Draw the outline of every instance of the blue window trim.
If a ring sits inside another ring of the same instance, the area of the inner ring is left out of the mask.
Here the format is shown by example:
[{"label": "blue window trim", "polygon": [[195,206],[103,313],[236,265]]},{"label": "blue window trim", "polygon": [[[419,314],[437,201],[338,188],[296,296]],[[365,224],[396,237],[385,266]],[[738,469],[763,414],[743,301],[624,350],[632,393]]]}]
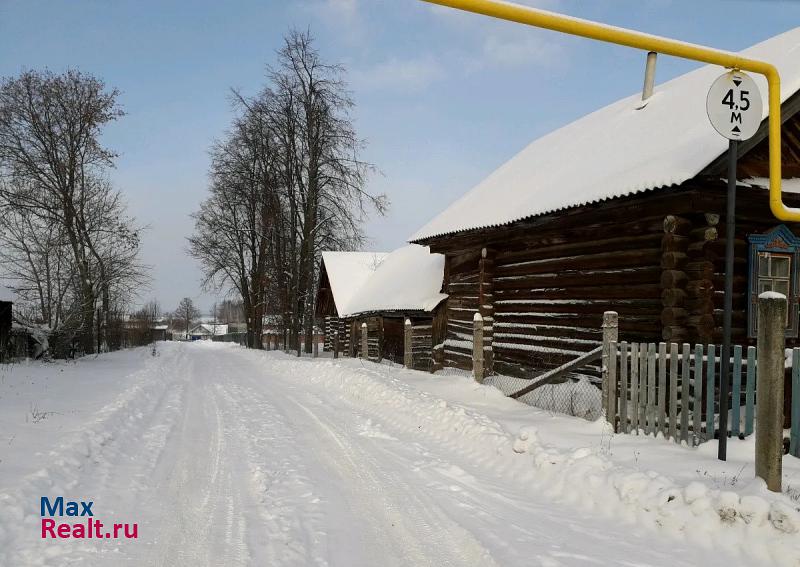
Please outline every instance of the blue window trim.
[{"label": "blue window trim", "polygon": [[790,289],[789,306],[789,323],[786,330],[786,337],[794,338],[798,336],[799,315],[798,310],[798,295],[800,295],[798,276],[800,257],[800,239],[796,236],[784,225],[779,225],[765,234],[748,235],[749,252],[748,293],[748,336],[752,338],[756,337],[756,325],[758,293],[757,289],[758,277],[758,257],[759,253],[767,252],[792,256]]}]

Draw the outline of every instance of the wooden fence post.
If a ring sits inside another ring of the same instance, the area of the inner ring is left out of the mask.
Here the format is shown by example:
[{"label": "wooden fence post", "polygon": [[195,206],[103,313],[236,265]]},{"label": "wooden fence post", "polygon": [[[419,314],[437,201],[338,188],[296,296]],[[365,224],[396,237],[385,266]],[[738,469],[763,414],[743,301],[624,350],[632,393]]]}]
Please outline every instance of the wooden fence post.
[{"label": "wooden fence post", "polygon": [[602,339],[603,343],[602,358],[602,404],[605,417],[616,432],[616,366],[617,351],[616,344],[618,340],[618,313],[613,311],[607,311],[603,313],[602,330]]},{"label": "wooden fence post", "polygon": [[474,324],[473,341],[473,375],[475,380],[479,383],[483,383],[484,377],[483,324],[483,318],[478,311],[476,312],[473,320]]},{"label": "wooden fence post", "polygon": [[336,330],[333,334],[333,358],[335,359],[339,357],[339,334]]},{"label": "wooden fence post", "polygon": [[411,369],[413,366],[412,336],[412,321],[406,317],[404,325],[404,367]]},{"label": "wooden fence post", "polygon": [[766,481],[768,490],[781,493],[783,445],[783,399],[785,331],[787,308],[787,299],[782,295],[771,292],[760,294],[758,301],[757,374],[756,416],[755,465],[756,475]]},{"label": "wooden fence post", "polygon": [[316,333],[312,331],[313,351],[313,358],[317,358],[319,355],[319,343],[316,336]]},{"label": "wooden fence post", "polygon": [[361,328],[361,337],[362,359],[369,360],[368,345],[368,326],[366,322],[363,322]]}]

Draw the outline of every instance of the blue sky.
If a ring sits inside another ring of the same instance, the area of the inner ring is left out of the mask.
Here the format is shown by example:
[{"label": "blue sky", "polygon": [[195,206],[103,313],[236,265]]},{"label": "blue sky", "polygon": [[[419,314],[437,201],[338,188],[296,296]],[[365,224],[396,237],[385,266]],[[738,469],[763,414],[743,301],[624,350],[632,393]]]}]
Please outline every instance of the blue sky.
[{"label": "blue sky", "polygon": [[[230,120],[230,86],[254,94],[264,82],[264,71],[288,28],[310,28],[325,59],[345,64],[356,105],[354,115],[358,132],[369,144],[363,156],[381,170],[368,184],[373,192],[389,194],[392,204],[388,216],[369,220],[370,249],[389,250],[399,246],[419,227],[535,138],[642,87],[644,53],[435,7],[416,0],[159,1],[70,1],[0,0],[0,76],[14,75],[24,68],[79,69],[95,74],[122,92],[120,100],[128,115],[107,129],[105,143],[121,154],[111,178],[126,195],[132,214],[150,227],[144,240],[143,259],[153,267],[153,288],[141,299],[158,298],[165,309],[173,309],[182,296],[193,296],[205,310],[214,302],[214,295],[201,292],[199,268],[185,254],[185,237],[193,230],[189,216],[206,194],[209,145],[223,134]],[[800,24],[800,1],[766,0],[520,0],[528,5],[736,51]],[[657,84],[697,66],[689,62],[663,57],[658,63]]]}]

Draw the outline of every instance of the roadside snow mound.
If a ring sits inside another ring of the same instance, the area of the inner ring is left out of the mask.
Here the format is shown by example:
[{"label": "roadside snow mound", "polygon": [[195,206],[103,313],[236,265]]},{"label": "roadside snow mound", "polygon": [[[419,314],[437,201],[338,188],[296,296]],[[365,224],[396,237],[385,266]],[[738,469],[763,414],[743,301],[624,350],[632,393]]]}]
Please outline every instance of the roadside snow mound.
[{"label": "roadside snow mound", "polygon": [[[155,407],[178,408],[180,398],[184,395],[186,385],[166,380],[164,374],[186,365],[187,361],[183,354],[171,348],[163,359],[150,356],[145,349],[137,349],[147,358],[143,368],[125,377],[127,387],[109,403],[99,410],[86,428],[67,435],[48,455],[46,466],[20,480],[17,485],[5,485],[0,488],[0,566],[64,564],[56,558],[74,550],[59,540],[42,541],[39,537],[40,516],[37,504],[42,496],[68,493],[79,487],[80,481],[89,478],[94,486],[102,486],[113,474],[114,466],[133,458],[134,454],[152,464],[160,457],[167,436],[176,423],[177,411],[166,412],[167,418],[149,431],[146,427]],[[100,544],[85,539],[87,547]]]},{"label": "roadside snow mound", "polygon": [[[662,531],[703,544],[739,551],[761,564],[800,566],[800,512],[789,498],[767,492],[763,482],[757,480],[735,491],[716,489],[702,482],[690,482],[682,485],[654,471],[640,471],[616,465],[597,447],[560,448],[540,442],[535,413],[529,424],[516,431],[509,431],[496,421],[477,411],[460,406],[412,386],[402,379],[419,373],[354,360],[316,361],[292,359],[272,352],[270,362],[276,369],[298,376],[312,375],[311,381],[371,412],[376,420],[386,425],[385,431],[411,432],[427,438],[473,462],[477,468],[487,468],[501,474],[521,490],[531,490],[546,494],[557,501],[570,503],[581,509],[623,522]],[[470,377],[437,377],[436,379],[459,381],[483,397],[484,404],[509,403],[496,388],[478,385]],[[297,372],[298,363],[313,364],[314,372]],[[603,423],[585,424],[602,433]]]}]

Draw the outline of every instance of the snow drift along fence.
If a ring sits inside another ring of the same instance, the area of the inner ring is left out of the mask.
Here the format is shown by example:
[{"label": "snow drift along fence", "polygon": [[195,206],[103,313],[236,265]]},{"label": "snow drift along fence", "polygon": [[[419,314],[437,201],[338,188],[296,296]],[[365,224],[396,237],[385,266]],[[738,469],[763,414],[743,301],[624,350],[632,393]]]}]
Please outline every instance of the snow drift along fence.
[{"label": "snow drift along fence", "polygon": [[[607,409],[614,417],[615,429],[619,432],[659,436],[693,446],[714,438],[718,431],[721,399],[719,395],[721,356],[717,345],[695,345],[671,343],[623,343],[611,342],[610,350],[617,355],[609,357],[608,378],[611,386],[609,396],[616,403]],[[743,438],[754,432],[756,389],[756,348],[736,346],[732,348],[730,396],[728,400],[729,434]],[[792,359],[792,388],[790,454],[800,458],[800,348],[794,348]]]}]

